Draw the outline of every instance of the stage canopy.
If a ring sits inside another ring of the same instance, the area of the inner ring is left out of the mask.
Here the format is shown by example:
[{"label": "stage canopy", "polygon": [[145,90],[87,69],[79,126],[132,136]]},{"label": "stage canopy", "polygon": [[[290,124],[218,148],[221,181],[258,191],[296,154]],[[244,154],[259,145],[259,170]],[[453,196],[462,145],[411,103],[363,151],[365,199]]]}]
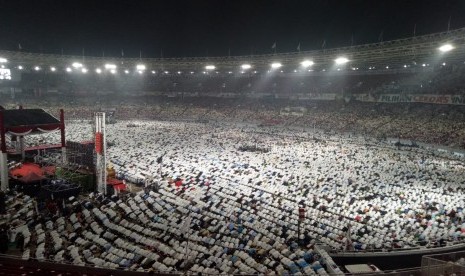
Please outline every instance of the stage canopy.
[{"label": "stage canopy", "polygon": [[48,132],[52,131],[59,130],[61,126],[61,122],[56,118],[42,109],[15,109],[11,110],[3,110],[3,126],[6,134],[15,135],[26,135],[31,134]]}]

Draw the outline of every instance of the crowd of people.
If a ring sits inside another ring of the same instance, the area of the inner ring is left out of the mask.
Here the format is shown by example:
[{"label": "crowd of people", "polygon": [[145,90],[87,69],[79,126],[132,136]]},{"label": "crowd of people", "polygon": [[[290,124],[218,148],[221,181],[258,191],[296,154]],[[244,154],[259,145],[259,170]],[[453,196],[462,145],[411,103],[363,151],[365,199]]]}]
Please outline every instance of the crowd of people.
[{"label": "crowd of people", "polygon": [[[228,99],[161,100],[157,98],[145,98],[123,103],[72,101],[24,103],[26,108],[41,107],[56,113],[59,108],[65,108],[67,141],[92,141],[92,113],[110,107],[115,109],[116,123],[107,125],[108,159],[118,178],[142,187],[149,182],[153,189],[106,199],[97,194],[75,199],[52,213],[37,212],[31,198],[11,193],[7,199],[7,215],[1,218],[10,226],[9,242],[17,241],[15,233],[21,233],[23,257],[133,270],[182,271],[206,273],[314,273],[323,274],[335,266],[330,257],[324,258],[315,249],[316,244],[325,244],[334,251],[383,251],[416,249],[450,245],[462,242],[465,235],[463,161],[449,156],[441,156],[420,147],[398,147],[388,142],[388,137],[463,148],[463,107],[417,104],[384,104],[333,102],[311,102],[304,104],[305,112],[297,116],[281,115],[282,108],[290,103]],[[26,137],[27,146],[59,143],[57,132]],[[299,208],[305,209],[305,221],[299,221]]]},{"label": "crowd of people", "polygon": [[265,70],[261,69],[247,70],[242,72],[214,71],[207,71],[147,72],[143,74],[85,74],[62,72],[22,72],[20,86],[23,91],[40,90],[44,91],[49,90],[66,94],[80,94],[86,96],[102,93],[115,92],[123,94],[128,92],[137,93],[157,91],[166,94],[174,94],[181,93],[207,95],[228,94],[260,94],[297,95],[325,93],[347,93],[358,94],[365,93],[380,94],[455,94],[464,95],[465,89],[462,80],[465,74],[465,65],[460,63],[452,64],[439,63],[435,64],[410,64],[400,68],[382,68],[373,66],[358,69],[346,67],[339,71],[320,68],[310,71],[298,69],[282,68],[278,70]]},{"label": "crowd of people", "polygon": [[[460,105],[445,105],[414,103],[378,104],[374,103],[335,101],[285,101],[277,99],[260,99],[187,98],[133,97],[123,98],[104,97],[100,98],[37,101],[36,99],[24,100],[20,103],[27,108],[40,107],[58,116],[58,108],[64,108],[66,119],[84,119],[91,120],[94,112],[110,108],[114,109],[114,118],[118,120],[142,119],[147,120],[180,120],[222,122],[247,122],[259,124],[272,121],[284,127],[313,127],[318,129],[340,133],[358,133],[382,139],[389,138],[405,139],[419,142],[465,149],[465,107]],[[289,106],[296,106],[306,109],[299,116],[289,115],[282,111]],[[5,102],[4,107],[15,107],[18,103]]]}]

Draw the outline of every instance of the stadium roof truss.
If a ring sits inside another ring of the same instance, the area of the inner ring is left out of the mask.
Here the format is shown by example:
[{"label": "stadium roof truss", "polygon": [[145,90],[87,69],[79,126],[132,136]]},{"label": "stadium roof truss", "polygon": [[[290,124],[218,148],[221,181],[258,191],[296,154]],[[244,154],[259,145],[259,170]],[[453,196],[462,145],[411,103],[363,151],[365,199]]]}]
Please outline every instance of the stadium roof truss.
[{"label": "stadium roof truss", "polygon": [[268,67],[272,61],[279,61],[283,66],[290,65],[295,66],[304,60],[310,58],[318,66],[330,66],[334,64],[334,59],[342,55],[350,60],[349,65],[362,67],[391,65],[393,66],[407,64],[411,62],[423,63],[440,54],[438,48],[445,43],[450,43],[454,45],[455,49],[440,61],[463,61],[465,52],[465,28],[444,32],[383,42],[346,47],[309,51],[261,55],[217,57],[156,58],[122,58],[77,56],[30,53],[14,51],[0,51],[0,56],[7,59],[12,64],[38,66],[59,66],[68,67],[74,62],[80,62],[89,68],[97,68],[109,63],[126,68],[133,68],[142,63],[152,70],[193,70],[204,69],[207,64],[214,64],[220,70],[236,69],[243,63],[251,64],[256,68]]}]

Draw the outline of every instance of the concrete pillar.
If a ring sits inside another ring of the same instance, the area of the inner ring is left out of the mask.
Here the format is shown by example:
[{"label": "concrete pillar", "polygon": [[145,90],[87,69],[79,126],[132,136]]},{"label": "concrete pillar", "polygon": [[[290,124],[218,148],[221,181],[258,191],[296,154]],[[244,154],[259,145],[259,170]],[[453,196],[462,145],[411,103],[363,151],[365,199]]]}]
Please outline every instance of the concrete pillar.
[{"label": "concrete pillar", "polygon": [[0,174],[1,174],[0,178],[1,182],[1,186],[0,190],[2,191],[6,191],[7,190],[9,186],[8,179],[8,171],[7,158],[7,154],[6,152],[2,152],[1,154],[0,152]]},{"label": "concrete pillar", "polygon": [[25,149],[24,140],[24,136],[20,136],[18,137],[19,139],[19,146],[22,158],[23,163],[25,160]]},{"label": "concrete pillar", "polygon": [[0,179],[1,183],[0,190],[5,191],[9,188],[8,177],[7,155],[6,144],[6,139],[5,134],[6,136],[4,125],[4,114],[3,110],[0,110]]}]

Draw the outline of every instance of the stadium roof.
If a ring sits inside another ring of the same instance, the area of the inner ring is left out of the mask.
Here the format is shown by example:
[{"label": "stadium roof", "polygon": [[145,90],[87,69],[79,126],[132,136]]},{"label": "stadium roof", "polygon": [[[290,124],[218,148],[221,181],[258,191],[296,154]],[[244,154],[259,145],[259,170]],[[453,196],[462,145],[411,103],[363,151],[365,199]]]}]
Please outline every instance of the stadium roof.
[{"label": "stadium roof", "polygon": [[40,66],[44,67],[51,66],[71,67],[72,64],[78,62],[84,65],[87,69],[104,68],[105,64],[115,65],[119,68],[135,69],[140,63],[149,70],[204,70],[207,65],[213,64],[217,70],[230,70],[239,68],[244,63],[251,64],[253,68],[268,68],[272,62],[279,62],[284,66],[290,65],[297,66],[305,59],[310,59],[314,62],[314,66],[326,67],[334,64],[334,60],[338,57],[343,56],[347,58],[350,66],[364,67],[373,66],[397,66],[413,62],[422,63],[437,57],[439,47],[446,43],[454,44],[455,49],[441,60],[441,62],[463,61],[465,53],[465,27],[456,30],[396,40],[340,48],[262,55],[213,57],[155,58],[148,58],[144,59],[136,58],[106,57],[74,56],[30,53],[15,51],[0,51],[0,57],[7,59],[9,66]]}]

